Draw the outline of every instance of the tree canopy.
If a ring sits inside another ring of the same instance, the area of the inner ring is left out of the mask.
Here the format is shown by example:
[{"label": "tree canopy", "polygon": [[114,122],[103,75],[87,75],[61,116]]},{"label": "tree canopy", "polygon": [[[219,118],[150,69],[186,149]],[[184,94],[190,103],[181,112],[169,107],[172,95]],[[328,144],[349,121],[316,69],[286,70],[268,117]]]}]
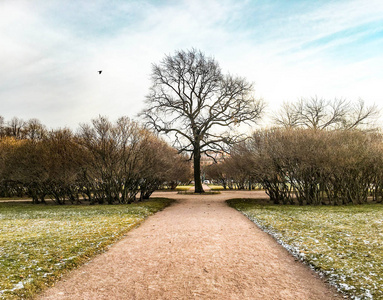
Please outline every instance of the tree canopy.
[{"label": "tree canopy", "polygon": [[174,144],[180,152],[188,152],[194,163],[195,192],[203,192],[200,173],[200,164],[201,154],[204,153],[208,156],[215,152],[224,151],[224,146],[238,142],[242,136],[233,133],[233,127],[242,123],[254,123],[259,119],[264,107],[263,101],[254,99],[253,92],[253,85],[244,78],[223,73],[217,61],[213,58],[207,56],[198,49],[176,51],[174,55],[168,55],[158,64],[153,64],[151,77],[152,85],[146,99],[147,108],[140,114],[146,119],[148,124],[159,132],[170,135],[174,139]]}]

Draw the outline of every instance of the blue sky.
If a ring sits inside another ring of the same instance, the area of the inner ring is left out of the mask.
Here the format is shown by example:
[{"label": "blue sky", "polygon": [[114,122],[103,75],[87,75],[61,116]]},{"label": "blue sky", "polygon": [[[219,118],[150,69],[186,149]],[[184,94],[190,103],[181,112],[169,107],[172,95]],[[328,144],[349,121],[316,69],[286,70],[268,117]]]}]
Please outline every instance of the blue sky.
[{"label": "blue sky", "polygon": [[[233,0],[145,1],[100,0],[88,1],[60,0],[0,0],[0,63],[2,70],[0,77],[0,113],[7,121],[15,115],[24,119],[37,118],[50,127],[56,128],[68,126],[75,129],[78,125],[102,114],[114,119],[124,114],[134,118],[143,107],[143,101],[150,85],[151,64],[159,62],[166,54],[171,54],[177,49],[188,49],[195,47],[216,58],[225,72],[242,76],[255,83],[255,96],[265,99],[270,115],[284,101],[293,101],[301,97],[345,98],[352,101],[362,98],[368,103],[381,103],[383,98],[383,0],[285,1],[237,1]],[[99,76],[97,70],[104,70]]]}]

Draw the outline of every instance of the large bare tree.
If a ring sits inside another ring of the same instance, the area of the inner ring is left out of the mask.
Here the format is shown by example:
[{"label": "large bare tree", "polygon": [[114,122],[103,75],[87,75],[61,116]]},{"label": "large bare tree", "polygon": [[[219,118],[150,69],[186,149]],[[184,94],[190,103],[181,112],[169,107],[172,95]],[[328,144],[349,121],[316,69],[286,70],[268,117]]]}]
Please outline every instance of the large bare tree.
[{"label": "large bare tree", "polygon": [[195,192],[199,193],[203,192],[200,166],[201,154],[211,155],[215,151],[223,151],[224,145],[232,144],[240,140],[240,135],[233,133],[233,127],[242,123],[252,123],[258,120],[264,107],[263,101],[253,98],[253,86],[243,78],[231,75],[224,75],[218,63],[212,57],[208,57],[199,50],[192,49],[185,51],[176,51],[174,55],[168,55],[158,64],[153,65],[151,77],[152,86],[146,100],[147,107],[141,114],[153,128],[159,132],[170,135],[174,139],[174,144],[180,152],[189,152],[194,163]]}]

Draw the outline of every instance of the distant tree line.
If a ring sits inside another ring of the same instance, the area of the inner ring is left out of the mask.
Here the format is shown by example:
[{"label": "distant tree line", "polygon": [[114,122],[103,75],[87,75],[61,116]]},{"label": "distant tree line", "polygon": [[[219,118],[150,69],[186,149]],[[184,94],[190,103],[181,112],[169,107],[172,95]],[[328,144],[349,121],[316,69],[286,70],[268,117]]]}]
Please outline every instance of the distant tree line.
[{"label": "distant tree line", "polygon": [[34,203],[44,203],[48,197],[58,204],[77,203],[87,201],[91,204],[100,203],[130,203],[137,200],[147,199],[157,189],[166,184],[169,188],[175,188],[181,181],[186,182],[190,177],[190,164],[164,141],[137,123],[124,116],[113,123],[106,118],[100,116],[88,124],[82,124],[75,134],[69,129],[49,130],[35,118],[25,122],[17,117],[7,122],[0,116],[0,196],[5,197],[21,196],[26,195],[32,198]]},{"label": "distant tree line", "polygon": [[275,121],[279,126],[270,129],[255,131],[248,140],[232,148],[230,155],[223,163],[212,165],[206,169],[207,175],[221,184],[226,188],[251,189],[261,186],[275,204],[330,204],[334,205],[366,203],[369,199],[378,202],[382,202],[383,196],[383,135],[377,130],[373,130],[368,126],[378,114],[376,106],[366,107],[362,101],[356,103],[350,103],[343,100],[325,101],[321,99],[311,98],[283,105],[279,115],[275,115]]},{"label": "distant tree line", "polygon": [[[229,189],[246,189],[263,188],[275,204],[329,204],[336,205],[365,203],[370,200],[381,203],[383,199],[383,134],[372,124],[379,112],[375,106],[367,106],[361,101],[353,103],[343,100],[328,101],[314,97],[284,104],[274,116],[275,127],[255,131],[247,139],[235,144],[224,161],[207,167],[204,171],[208,178],[216,181]],[[187,182],[190,178],[190,164],[174,149],[154,134],[128,118],[123,116],[114,123],[100,116],[88,124],[82,124],[75,134],[69,129],[48,130],[36,118],[25,122],[17,118],[6,122],[0,117],[0,196],[6,197],[28,195],[36,203],[44,203],[47,197],[59,204],[78,203],[85,200],[92,204],[99,203],[127,203],[148,198],[157,189],[164,185],[174,188],[181,182]]]}]

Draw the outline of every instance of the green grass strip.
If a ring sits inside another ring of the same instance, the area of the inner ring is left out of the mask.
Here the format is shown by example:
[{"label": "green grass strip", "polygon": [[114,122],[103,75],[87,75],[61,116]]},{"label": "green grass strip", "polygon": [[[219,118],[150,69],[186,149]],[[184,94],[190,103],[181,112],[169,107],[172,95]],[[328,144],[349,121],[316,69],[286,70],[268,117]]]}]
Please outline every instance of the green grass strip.
[{"label": "green grass strip", "polygon": [[52,285],[66,272],[85,262],[92,256],[103,251],[110,245],[121,237],[128,231],[142,222],[145,218],[169,205],[173,201],[168,199],[154,199],[149,201],[127,205],[66,206],[0,203],[0,299],[12,299],[29,298],[46,287]]},{"label": "green grass strip", "polygon": [[241,199],[228,200],[229,205],[240,211],[261,228],[272,235],[286,248],[293,254],[306,262],[319,272],[325,274],[330,283],[334,284],[340,291],[354,299],[383,299],[383,204],[374,204],[354,206],[292,206],[260,205],[257,200]]},{"label": "green grass strip", "polygon": [[178,191],[187,191],[193,187],[195,186],[193,185],[188,185],[184,186],[177,186],[175,190]]}]

